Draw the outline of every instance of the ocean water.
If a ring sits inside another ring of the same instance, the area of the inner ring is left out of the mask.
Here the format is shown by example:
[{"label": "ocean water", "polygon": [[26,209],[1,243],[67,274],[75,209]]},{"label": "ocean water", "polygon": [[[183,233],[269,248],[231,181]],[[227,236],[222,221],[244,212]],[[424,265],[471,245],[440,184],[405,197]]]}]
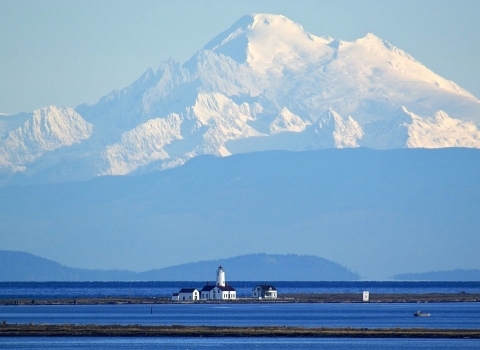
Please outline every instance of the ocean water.
[{"label": "ocean water", "polygon": [[367,339],[355,338],[351,339],[335,338],[322,338],[318,339],[308,338],[146,338],[142,337],[134,338],[120,338],[116,337],[96,338],[77,338],[73,337],[43,338],[27,337],[23,338],[0,338],[0,349],[7,349],[140,349],[144,350],[151,349],[184,349],[201,350],[230,349],[234,350],[255,349],[301,349],[323,349],[344,350],[359,349],[357,350],[379,349],[479,349],[480,341],[468,339]]},{"label": "ocean water", "polygon": [[[96,297],[169,297],[173,293],[184,287],[202,288],[206,282],[193,281],[175,282],[163,282],[153,281],[151,282],[0,282],[0,299],[44,299],[67,298]],[[430,293],[480,293],[480,282],[352,282],[305,282],[265,281],[274,284],[280,294],[303,293],[362,293],[365,289],[373,293],[384,294],[403,293],[417,294]],[[235,287],[239,297],[251,296],[251,290],[258,284],[266,283],[264,281],[229,281],[229,284]]]},{"label": "ocean water", "polygon": [[[435,328],[480,329],[480,303],[426,303],[418,304],[388,303],[316,304],[294,303],[254,304],[173,304],[113,305],[0,306],[0,321],[11,323],[29,323],[116,324],[203,325],[244,326],[277,325],[315,327],[353,327],[358,328],[414,327]],[[0,338],[0,349],[225,349],[311,349],[480,349],[480,341],[469,339],[405,339],[283,338],[165,338],[119,337],[80,338],[76,337],[20,337]],[[120,296],[165,297],[183,287],[202,287],[202,282],[85,282],[5,283],[0,283],[0,299],[41,299]],[[364,290],[377,293],[480,293],[480,282],[273,282],[280,293],[360,293]],[[241,296],[247,295],[258,282],[232,282]],[[430,313],[431,317],[422,318],[414,317],[412,313],[418,310]]]},{"label": "ocean water", "polygon": [[[138,304],[108,305],[58,305],[46,306],[40,305],[0,306],[0,321],[4,320],[11,324],[23,324],[27,323],[42,324],[112,324],[169,325],[178,324],[182,325],[235,326],[279,326],[324,327],[385,328],[399,327],[406,328],[433,328],[480,329],[480,302],[476,303],[439,303],[417,304],[391,303],[312,303],[226,304],[160,304],[154,305]],[[413,313],[418,310],[429,313],[431,317],[414,317]]]}]

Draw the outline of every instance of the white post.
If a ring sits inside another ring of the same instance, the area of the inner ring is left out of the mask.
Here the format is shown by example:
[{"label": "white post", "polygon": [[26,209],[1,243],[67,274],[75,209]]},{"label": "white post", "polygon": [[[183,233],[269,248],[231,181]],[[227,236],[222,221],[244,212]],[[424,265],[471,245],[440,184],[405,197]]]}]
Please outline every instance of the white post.
[{"label": "white post", "polygon": [[369,302],[369,291],[363,291],[363,302]]}]

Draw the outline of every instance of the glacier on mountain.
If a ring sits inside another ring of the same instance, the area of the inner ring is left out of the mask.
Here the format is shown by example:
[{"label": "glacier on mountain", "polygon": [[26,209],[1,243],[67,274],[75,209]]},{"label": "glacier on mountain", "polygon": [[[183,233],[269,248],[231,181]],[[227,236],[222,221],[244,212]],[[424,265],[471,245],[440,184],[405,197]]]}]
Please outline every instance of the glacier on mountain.
[{"label": "glacier on mountain", "polygon": [[30,164],[47,152],[72,145],[83,141],[91,136],[93,131],[93,126],[84,120],[80,115],[70,108],[58,108],[51,106],[37,110],[24,120],[23,124],[14,129],[9,131],[0,142],[0,171],[5,168],[8,171],[25,171]]},{"label": "glacier on mountain", "polygon": [[408,139],[406,143],[406,147],[413,148],[432,148],[455,147],[460,147],[479,148],[480,135],[480,131],[477,125],[471,122],[463,122],[457,119],[451,118],[443,111],[439,111],[430,117],[423,118],[412,113],[408,113],[411,118],[411,122],[408,126]]},{"label": "glacier on mountain", "polygon": [[171,156],[163,149],[165,145],[171,143],[173,140],[181,138],[180,129],[181,120],[177,114],[172,114],[164,118],[158,118],[152,119],[136,127],[130,131],[123,133],[120,141],[112,145],[107,146],[102,156],[106,161],[105,169],[100,175],[124,175],[129,173],[141,166],[159,160],[167,159]]},{"label": "glacier on mountain", "polygon": [[480,101],[454,83],[438,76],[408,54],[372,34],[351,42],[316,36],[307,32],[299,25],[280,15],[257,14],[245,16],[212,40],[188,61],[183,64],[172,61],[163,62],[155,73],[151,68],[130,86],[104,96],[94,105],[80,105],[75,109],[50,107],[40,109],[29,115],[8,116],[0,115],[0,183],[8,183],[8,174],[23,172],[33,177],[37,171],[61,174],[61,181],[104,175],[133,174],[180,165],[193,157],[204,154],[226,156],[237,153],[278,149],[298,151],[327,148],[364,147],[383,149],[410,147],[479,147]]}]

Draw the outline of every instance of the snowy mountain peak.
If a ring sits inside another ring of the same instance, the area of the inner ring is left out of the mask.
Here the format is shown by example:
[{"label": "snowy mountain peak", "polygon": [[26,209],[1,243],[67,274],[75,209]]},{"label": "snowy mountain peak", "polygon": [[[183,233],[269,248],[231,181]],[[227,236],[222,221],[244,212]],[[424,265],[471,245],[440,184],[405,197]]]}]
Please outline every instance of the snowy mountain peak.
[{"label": "snowy mountain peak", "polygon": [[302,57],[309,57],[322,55],[325,48],[318,44],[327,44],[333,40],[330,38],[323,38],[317,37],[306,32],[302,26],[280,15],[260,14],[254,14],[252,15],[244,16],[231,27],[208,43],[204,48],[230,57],[239,63],[248,63],[251,67],[260,71],[270,68],[277,63],[287,63],[292,60]]},{"label": "snowy mountain peak", "polygon": [[310,123],[307,121],[302,120],[299,116],[294,114],[285,107],[280,111],[280,113],[270,125],[269,130],[270,134],[276,134],[282,132],[302,132]]},{"label": "snowy mountain peak", "polygon": [[368,43],[371,45],[380,44],[384,44],[385,41],[380,38],[374,34],[370,32],[365,35],[365,37],[355,40],[356,43]]},{"label": "snowy mountain peak", "polygon": [[250,32],[256,32],[256,33],[273,29],[267,27],[282,28],[287,28],[292,31],[292,35],[296,35],[300,32],[304,32],[301,25],[297,24],[281,15],[263,14],[251,14],[242,17],[228,29],[217,36],[204,46],[204,49],[217,51],[221,46],[226,45],[238,38],[248,36]]},{"label": "snowy mountain peak", "polygon": [[27,165],[48,152],[77,143],[89,138],[92,134],[93,130],[93,125],[85,121],[80,115],[70,108],[58,108],[54,106],[49,106],[35,111],[31,114],[25,117],[23,124],[9,131],[6,137],[0,141],[0,168],[7,168],[8,172],[24,171]]},{"label": "snowy mountain peak", "polygon": [[161,63],[157,71],[149,69],[131,85],[104,96],[94,105],[79,105],[76,110],[49,107],[27,114],[0,117],[0,182],[13,172],[22,170],[27,174],[41,173],[66,180],[91,178],[100,175],[136,174],[180,165],[192,158],[205,153],[223,157],[238,153],[278,150],[300,151],[325,148],[364,147],[383,149],[410,147],[480,147],[480,101],[454,83],[437,75],[405,52],[372,34],[351,42],[309,34],[298,24],[281,15],[253,14],[244,17],[213,39],[184,64],[170,60]]}]

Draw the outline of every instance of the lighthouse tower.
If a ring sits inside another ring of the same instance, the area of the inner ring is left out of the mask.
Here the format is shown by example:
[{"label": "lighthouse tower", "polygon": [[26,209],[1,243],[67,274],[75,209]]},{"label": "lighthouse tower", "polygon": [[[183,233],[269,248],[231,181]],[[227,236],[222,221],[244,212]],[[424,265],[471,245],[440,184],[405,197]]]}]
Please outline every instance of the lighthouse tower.
[{"label": "lighthouse tower", "polygon": [[225,273],[221,264],[217,270],[217,275],[216,282],[217,286],[225,286]]}]

